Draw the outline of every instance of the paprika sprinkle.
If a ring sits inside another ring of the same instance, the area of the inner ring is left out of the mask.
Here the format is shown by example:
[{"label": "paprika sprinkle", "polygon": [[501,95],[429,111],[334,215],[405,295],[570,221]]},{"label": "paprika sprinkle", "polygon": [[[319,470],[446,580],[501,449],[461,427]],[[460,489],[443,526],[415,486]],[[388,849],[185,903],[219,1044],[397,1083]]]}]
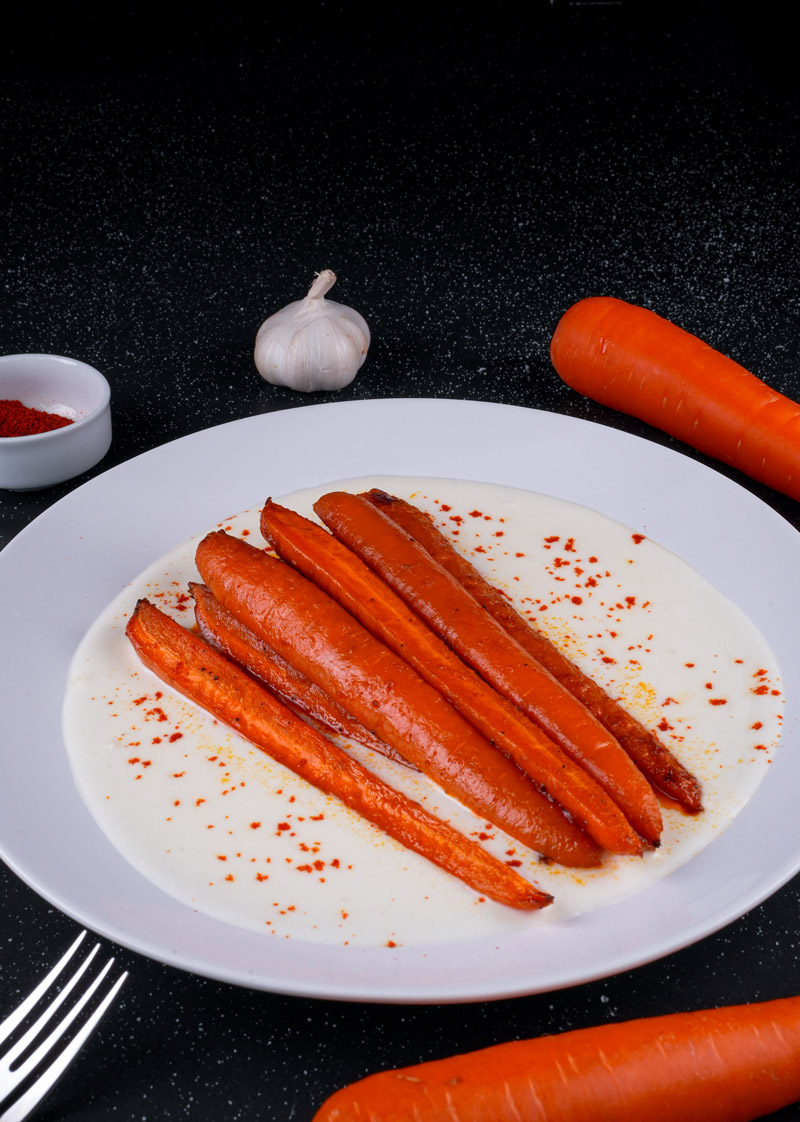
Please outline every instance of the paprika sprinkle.
[{"label": "paprika sprinkle", "polygon": [[53,413],[23,405],[18,399],[0,399],[0,438],[38,434],[60,428],[73,423],[72,419]]}]

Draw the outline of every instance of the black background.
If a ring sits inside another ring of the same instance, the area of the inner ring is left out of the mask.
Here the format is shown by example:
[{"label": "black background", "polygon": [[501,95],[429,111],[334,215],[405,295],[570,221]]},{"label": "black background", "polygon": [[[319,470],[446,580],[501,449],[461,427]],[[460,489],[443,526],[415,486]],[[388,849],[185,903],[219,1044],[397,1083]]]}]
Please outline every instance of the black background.
[{"label": "black background", "polygon": [[[7,14],[0,93],[3,294],[0,351],[61,353],[95,364],[111,381],[114,439],[106,459],[87,476],[39,493],[0,492],[0,547],[52,503],[92,475],[176,437],[240,417],[326,401],[395,397],[440,397],[509,403],[590,418],[693,453],[643,424],[582,399],[559,381],[548,360],[548,341],[562,311],[582,296],[608,293],[649,306],[732,356],[779,390],[800,398],[798,248],[798,94],[787,19],[766,3],[734,14],[727,5],[539,2],[355,7],[312,0],[252,11],[124,8],[49,12],[21,7]],[[248,1119],[306,1122],[332,1089],[367,1072],[540,1033],[700,1006],[758,1000],[800,992],[796,929],[798,881],[729,928],[661,962],[571,990],[487,1004],[425,1007],[337,1004],[256,993],[190,976],[117,948],[132,975],[120,1003],[40,1112],[42,1120]],[[303,395],[263,383],[251,362],[255,331],[266,315],[301,295],[323,267],[340,276],[332,297],[358,309],[371,325],[373,344],[355,383],[336,393]],[[71,939],[77,926],[0,867],[0,1017]],[[800,528],[798,504],[717,465]]]}]

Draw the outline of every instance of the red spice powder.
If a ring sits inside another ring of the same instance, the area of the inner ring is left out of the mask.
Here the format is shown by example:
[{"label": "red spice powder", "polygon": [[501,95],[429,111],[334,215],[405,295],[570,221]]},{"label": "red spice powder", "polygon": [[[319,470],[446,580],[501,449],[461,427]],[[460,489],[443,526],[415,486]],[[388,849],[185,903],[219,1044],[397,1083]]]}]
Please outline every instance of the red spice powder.
[{"label": "red spice powder", "polygon": [[53,413],[26,406],[16,399],[0,399],[0,437],[13,437],[38,434],[64,427],[73,423],[72,419]]}]

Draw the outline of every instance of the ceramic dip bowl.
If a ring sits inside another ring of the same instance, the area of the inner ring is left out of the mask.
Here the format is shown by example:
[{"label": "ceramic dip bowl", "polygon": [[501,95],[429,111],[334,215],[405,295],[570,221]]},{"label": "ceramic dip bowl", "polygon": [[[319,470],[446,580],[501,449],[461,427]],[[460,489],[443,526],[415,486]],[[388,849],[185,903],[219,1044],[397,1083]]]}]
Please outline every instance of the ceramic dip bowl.
[{"label": "ceramic dip bowl", "polygon": [[111,442],[110,388],[104,376],[88,364],[66,357],[43,354],[0,355],[0,401],[18,401],[24,406],[68,418],[72,423],[40,433],[6,436],[0,436],[0,488],[12,490],[41,489],[70,479],[93,467],[108,452]]}]

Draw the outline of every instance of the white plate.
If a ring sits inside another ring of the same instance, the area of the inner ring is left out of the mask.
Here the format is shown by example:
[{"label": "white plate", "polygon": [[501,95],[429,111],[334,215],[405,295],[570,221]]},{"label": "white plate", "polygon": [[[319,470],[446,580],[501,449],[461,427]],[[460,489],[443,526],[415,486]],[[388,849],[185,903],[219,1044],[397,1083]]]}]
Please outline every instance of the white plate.
[{"label": "white plate", "polygon": [[[800,868],[800,821],[796,813],[799,660],[792,609],[800,600],[800,537],[787,522],[748,492],[689,458],[610,428],[554,414],[484,403],[431,400],[387,400],[311,406],[237,421],[170,443],[101,475],[51,507],[0,553],[0,677],[5,695],[0,796],[0,853],[19,876],[57,907],[106,937],[154,959],[213,978],[277,992],[350,1000],[424,1002],[482,1000],[551,990],[619,972],[672,953],[735,920],[779,888]],[[534,933],[444,946],[384,948],[273,942],[189,910],[136,873],[101,834],[76,792],[61,743],[60,722],[63,685],[73,651],[92,620],[129,580],[177,543],[237,511],[299,488],[371,474],[479,479],[534,490],[586,505],[635,527],[683,557],[745,611],[767,639],[781,666],[787,698],[782,749],[753,799],[720,838],[673,875],[630,898]]]}]

